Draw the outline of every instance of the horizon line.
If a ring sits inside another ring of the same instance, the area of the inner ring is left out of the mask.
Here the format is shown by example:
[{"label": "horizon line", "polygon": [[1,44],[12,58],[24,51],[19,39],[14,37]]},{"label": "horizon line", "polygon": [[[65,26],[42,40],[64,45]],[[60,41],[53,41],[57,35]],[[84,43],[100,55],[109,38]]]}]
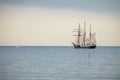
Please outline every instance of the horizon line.
[{"label": "horizon line", "polygon": [[[38,45],[26,45],[22,46],[19,47],[75,47],[73,46],[61,45],[57,46],[56,44],[56,46],[50,45],[45,46],[41,45],[40,46]],[[102,46],[96,46],[99,47],[120,47],[120,45],[118,46],[119,45],[113,46],[115,45],[111,46],[104,45]],[[0,44],[0,47],[17,47],[14,45],[3,45],[1,46]]]}]

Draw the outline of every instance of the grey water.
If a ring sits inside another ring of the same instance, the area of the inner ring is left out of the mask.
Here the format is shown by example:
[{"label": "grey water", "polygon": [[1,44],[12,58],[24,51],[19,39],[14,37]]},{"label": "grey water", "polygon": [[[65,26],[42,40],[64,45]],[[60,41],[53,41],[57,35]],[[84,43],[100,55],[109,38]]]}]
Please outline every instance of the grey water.
[{"label": "grey water", "polygon": [[18,48],[13,46],[9,47],[1,46],[0,49],[0,80],[120,80],[120,47],[98,47],[95,49],[74,49],[73,47],[57,46],[46,46],[22,47]]}]

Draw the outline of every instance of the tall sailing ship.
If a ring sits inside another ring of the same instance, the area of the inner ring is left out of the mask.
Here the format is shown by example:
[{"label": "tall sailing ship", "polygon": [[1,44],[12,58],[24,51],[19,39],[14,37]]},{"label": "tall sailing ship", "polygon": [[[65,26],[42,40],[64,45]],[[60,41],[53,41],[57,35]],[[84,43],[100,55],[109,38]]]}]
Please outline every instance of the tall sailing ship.
[{"label": "tall sailing ship", "polygon": [[72,43],[75,49],[76,48],[83,48],[87,49],[85,48],[91,49],[95,49],[96,47],[96,35],[95,37],[96,34],[91,32],[91,23],[90,25],[90,29],[88,34],[86,31],[86,22],[84,22],[84,28],[83,30],[80,26],[80,22],[77,30],[76,28],[73,32],[77,32],[76,33],[75,35],[72,35],[76,37],[74,42],[72,42]]}]

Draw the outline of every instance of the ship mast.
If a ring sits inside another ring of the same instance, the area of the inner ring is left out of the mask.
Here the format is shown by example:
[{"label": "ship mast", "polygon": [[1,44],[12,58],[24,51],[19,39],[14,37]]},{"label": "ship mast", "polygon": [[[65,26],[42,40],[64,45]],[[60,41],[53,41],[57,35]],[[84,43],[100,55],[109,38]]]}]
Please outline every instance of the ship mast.
[{"label": "ship mast", "polygon": [[89,34],[90,38],[90,46],[91,44],[91,23],[90,26],[90,36]]},{"label": "ship mast", "polygon": [[90,46],[91,44],[91,23],[90,26],[90,35],[89,33],[90,41]]},{"label": "ship mast", "polygon": [[76,45],[80,45],[80,24],[79,22],[78,31],[78,37],[77,42],[78,44]]},{"label": "ship mast", "polygon": [[86,36],[86,22],[84,22],[84,33],[83,42],[83,46],[85,46],[86,42],[85,44]]}]

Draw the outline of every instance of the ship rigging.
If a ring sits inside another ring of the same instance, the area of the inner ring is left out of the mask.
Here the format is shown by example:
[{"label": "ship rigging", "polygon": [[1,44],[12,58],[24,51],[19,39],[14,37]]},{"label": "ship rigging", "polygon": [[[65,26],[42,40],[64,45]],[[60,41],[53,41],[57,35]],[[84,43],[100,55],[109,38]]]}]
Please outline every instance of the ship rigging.
[{"label": "ship rigging", "polygon": [[80,23],[79,24],[78,29],[74,29],[76,30],[72,31],[78,33],[72,36],[76,37],[75,41],[73,42],[72,43],[75,49],[76,48],[84,48],[95,49],[96,47],[96,35],[95,37],[96,33],[92,33],[91,30],[91,23],[90,26],[89,32],[87,35],[86,28],[86,22],[84,22],[84,29],[81,28]]}]

